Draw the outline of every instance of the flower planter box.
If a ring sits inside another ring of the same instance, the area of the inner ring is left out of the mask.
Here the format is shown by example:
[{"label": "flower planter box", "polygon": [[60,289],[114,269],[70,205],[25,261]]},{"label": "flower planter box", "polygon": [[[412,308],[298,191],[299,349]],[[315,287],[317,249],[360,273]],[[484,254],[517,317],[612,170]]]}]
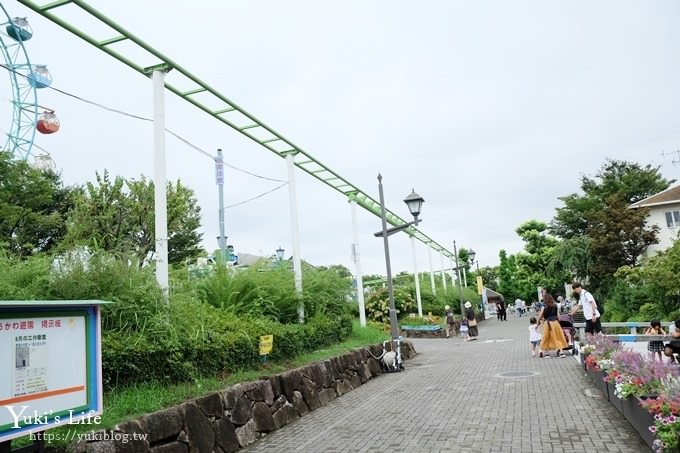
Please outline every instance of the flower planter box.
[{"label": "flower planter box", "polygon": [[[611,400],[608,390],[607,383],[604,382],[604,372],[600,371],[587,370],[587,374],[591,377],[595,385],[603,394],[606,399]],[[612,392],[611,397],[615,397]]]},{"label": "flower planter box", "polygon": [[640,405],[642,401],[639,397],[631,397],[622,400],[623,410],[624,416],[628,421],[636,430],[647,445],[651,448],[656,436],[649,431],[649,427],[654,425],[654,419],[652,414]]},{"label": "flower planter box", "polygon": [[612,382],[607,382],[606,384],[608,390],[609,400],[612,405],[619,413],[625,416],[624,409],[622,404],[622,400],[617,397],[615,393],[615,384]]}]

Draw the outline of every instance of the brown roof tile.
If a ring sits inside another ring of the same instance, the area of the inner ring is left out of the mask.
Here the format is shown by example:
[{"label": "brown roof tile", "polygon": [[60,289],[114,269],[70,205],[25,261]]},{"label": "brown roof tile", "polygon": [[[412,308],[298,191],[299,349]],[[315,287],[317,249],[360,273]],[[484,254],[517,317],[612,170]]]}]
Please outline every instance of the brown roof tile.
[{"label": "brown roof tile", "polygon": [[663,191],[630,205],[630,208],[635,208],[656,206],[657,205],[668,204],[676,202],[680,202],[680,184],[669,188]]}]

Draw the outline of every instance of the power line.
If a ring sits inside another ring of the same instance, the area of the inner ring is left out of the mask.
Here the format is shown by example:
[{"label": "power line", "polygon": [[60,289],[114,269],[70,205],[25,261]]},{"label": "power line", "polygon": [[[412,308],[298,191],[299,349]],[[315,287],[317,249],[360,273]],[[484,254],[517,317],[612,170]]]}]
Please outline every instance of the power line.
[{"label": "power line", "polygon": [[[256,196],[240,202],[224,207],[225,210],[231,208],[246,204],[252,201],[256,200],[265,196],[275,191],[280,189],[289,183],[286,181],[278,186],[272,189],[262,193]],[[33,146],[34,146],[44,153],[46,157],[52,159],[51,153],[44,148],[39,146],[34,143]]]},{"label": "power line", "polygon": [[284,182],[284,183],[268,191],[247,200],[234,204],[227,206],[224,208],[225,210],[231,208],[242,205],[260,198],[273,192],[280,189],[288,184],[288,182]]},{"label": "power line", "polygon": [[[108,111],[135,119],[152,123],[152,119],[107,106],[103,104],[83,98],[79,96],[60,89],[50,85],[47,88],[51,89],[61,94],[91,105]],[[188,146],[214,161],[216,157],[197,146],[178,134],[166,128],[165,131]],[[276,182],[285,182],[284,180],[262,176],[237,167],[226,162],[223,162],[224,165],[234,170],[261,179]],[[28,76],[11,68],[1,63],[0,66],[9,71],[28,79]],[[14,101],[7,98],[10,102]],[[34,142],[33,146],[37,146]]]}]

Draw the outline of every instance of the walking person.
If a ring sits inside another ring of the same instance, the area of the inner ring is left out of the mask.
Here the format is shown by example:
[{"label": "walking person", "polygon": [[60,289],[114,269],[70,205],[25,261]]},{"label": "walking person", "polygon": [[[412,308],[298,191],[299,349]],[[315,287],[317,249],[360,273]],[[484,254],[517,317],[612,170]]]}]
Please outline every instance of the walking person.
[{"label": "walking person", "polygon": [[463,338],[465,342],[469,341],[469,337],[468,332],[469,332],[468,321],[466,317],[463,317],[461,321],[460,331]]},{"label": "walking person", "polygon": [[540,342],[540,347],[541,353],[544,358],[550,358],[550,352],[555,351],[556,355],[563,358],[566,357],[562,350],[568,347],[567,342],[558,319],[558,309],[555,301],[549,293],[545,293],[543,301],[545,305],[541,311],[537,319],[539,323],[543,320],[545,321],[542,338]]},{"label": "walking person", "polygon": [[[655,356],[658,356],[658,360],[662,362],[662,353],[664,349],[664,345],[662,341],[649,341],[647,348],[652,354],[652,359],[655,360]],[[645,335],[666,335],[666,333],[662,327],[660,320],[652,320],[650,323],[650,327],[645,330]]]},{"label": "walking person", "polygon": [[468,329],[469,341],[477,340],[478,332],[476,316],[471,304],[468,300],[464,305],[465,309],[465,318],[467,319]]},{"label": "walking person", "polygon": [[451,331],[457,336],[454,316],[449,305],[445,305],[445,309],[446,331],[446,338],[449,338]]},{"label": "walking person", "polygon": [[572,314],[582,310],[585,320],[585,334],[591,334],[601,333],[602,330],[599,311],[598,311],[596,302],[591,293],[584,289],[580,283],[576,282],[572,284],[572,288],[579,297],[579,301],[572,311]]},{"label": "walking person", "polygon": [[498,315],[498,320],[503,321],[507,321],[507,312],[505,304],[504,299],[501,298],[496,304],[496,307]]},{"label": "walking person", "polygon": [[532,354],[532,358],[536,356],[536,349],[539,345],[541,340],[541,334],[538,330],[537,318],[531,316],[529,330],[530,334],[530,341]]}]

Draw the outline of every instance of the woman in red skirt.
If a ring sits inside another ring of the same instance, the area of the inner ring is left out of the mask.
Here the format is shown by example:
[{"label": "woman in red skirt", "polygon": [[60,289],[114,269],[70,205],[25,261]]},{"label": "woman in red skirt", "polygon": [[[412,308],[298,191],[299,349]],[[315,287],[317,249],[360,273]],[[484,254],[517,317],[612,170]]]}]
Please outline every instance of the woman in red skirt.
[{"label": "woman in red skirt", "polygon": [[541,353],[544,358],[550,358],[550,351],[555,351],[559,357],[566,357],[562,350],[567,348],[567,342],[558,320],[558,308],[556,303],[552,296],[546,292],[543,299],[545,305],[542,309],[538,317],[538,322],[545,321],[540,346]]}]

